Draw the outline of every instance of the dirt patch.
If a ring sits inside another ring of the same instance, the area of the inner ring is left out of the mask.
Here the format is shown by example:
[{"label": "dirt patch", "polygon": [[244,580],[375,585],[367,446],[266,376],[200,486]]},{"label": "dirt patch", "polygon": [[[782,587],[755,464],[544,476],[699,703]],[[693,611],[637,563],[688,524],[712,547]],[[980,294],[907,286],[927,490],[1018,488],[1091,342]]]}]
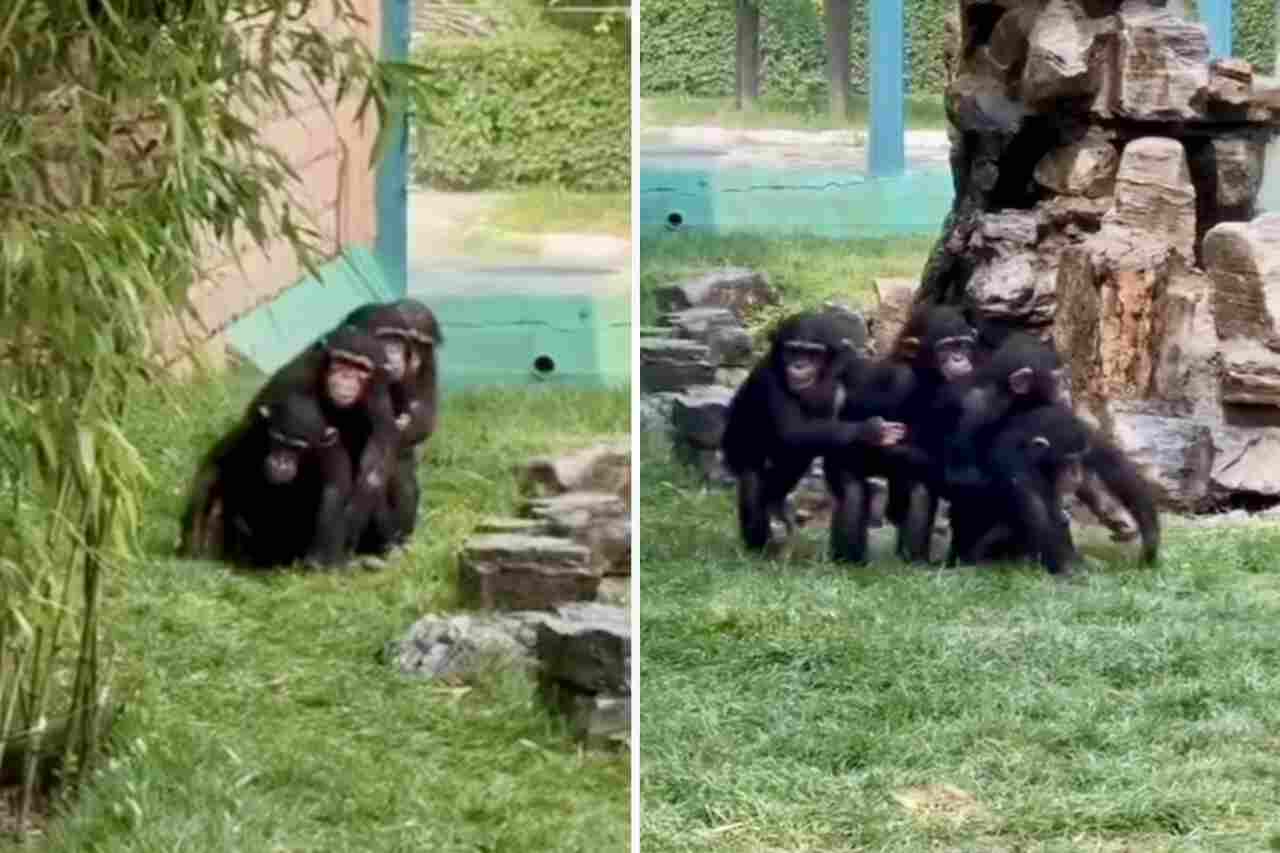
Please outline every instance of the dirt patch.
[{"label": "dirt patch", "polygon": [[989,818],[989,813],[973,794],[948,784],[931,784],[900,789],[892,793],[893,798],[905,809],[916,818],[928,821],[944,821],[956,824]]}]

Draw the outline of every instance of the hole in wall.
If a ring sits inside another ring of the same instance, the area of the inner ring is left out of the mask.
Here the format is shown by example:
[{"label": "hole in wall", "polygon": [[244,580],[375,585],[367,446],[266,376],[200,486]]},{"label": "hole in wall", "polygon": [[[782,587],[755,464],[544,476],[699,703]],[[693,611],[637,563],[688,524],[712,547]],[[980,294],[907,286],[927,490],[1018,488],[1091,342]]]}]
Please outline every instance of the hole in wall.
[{"label": "hole in wall", "polygon": [[683,226],[684,220],[683,214],[678,211],[671,211],[666,218],[666,223],[669,230],[676,230]]},{"label": "hole in wall", "polygon": [[533,369],[536,375],[543,377],[547,376],[554,372],[556,367],[554,359],[548,355],[544,354],[536,357],[533,362]]}]

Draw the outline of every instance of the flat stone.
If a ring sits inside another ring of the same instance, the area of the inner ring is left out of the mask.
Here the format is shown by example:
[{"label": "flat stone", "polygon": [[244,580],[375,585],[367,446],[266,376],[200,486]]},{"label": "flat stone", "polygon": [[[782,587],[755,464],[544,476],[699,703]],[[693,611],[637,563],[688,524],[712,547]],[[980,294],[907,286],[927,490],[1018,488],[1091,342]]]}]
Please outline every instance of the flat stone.
[{"label": "flat stone", "polygon": [[594,561],[605,574],[629,574],[631,557],[630,514],[627,502],[616,493],[598,492],[571,492],[556,496],[531,499],[526,504],[523,511],[529,516],[545,521],[553,534],[567,537],[590,549]]},{"label": "flat stone", "polygon": [[706,385],[693,387],[675,397],[672,408],[672,422],[676,437],[695,447],[707,449],[719,448],[727,421],[728,409],[734,394],[733,390],[720,385]]},{"label": "flat stone", "polygon": [[745,382],[751,371],[749,367],[722,367],[716,369],[715,380],[715,384],[727,387],[731,389],[735,389]]},{"label": "flat stone", "polygon": [[549,609],[566,602],[590,600],[595,597],[601,575],[589,548],[565,538],[511,534],[486,534],[470,538],[464,543],[459,560],[459,579],[462,598],[469,603],[483,608],[519,610]]},{"label": "flat stone", "polygon": [[561,494],[571,491],[595,491],[616,493],[629,478],[630,468],[630,441],[604,442],[557,456],[543,456],[532,459],[516,471],[523,492],[547,495]]},{"label": "flat stone", "polygon": [[715,369],[710,360],[710,350],[706,345],[692,341],[668,338],[641,339],[640,348],[640,374],[642,390],[651,392],[680,391],[691,386],[713,383]]},{"label": "flat stone", "polygon": [[745,268],[727,267],[705,273],[684,282],[659,288],[655,293],[659,310],[666,312],[677,311],[696,307],[713,306],[731,309],[740,320],[746,312],[765,305],[777,304],[778,298],[765,273]]},{"label": "flat stone", "polygon": [[1211,484],[1214,493],[1222,495],[1250,495],[1270,498],[1280,496],[1280,428],[1242,428],[1222,427],[1216,431],[1215,438],[1217,453],[1213,461]]},{"label": "flat stone", "polygon": [[628,576],[605,576],[601,581],[597,594],[597,601],[604,604],[625,608],[629,607],[630,597],[630,580]]},{"label": "flat stone", "polygon": [[1268,342],[1277,337],[1277,320],[1280,316],[1280,212],[1259,216],[1249,223],[1220,223],[1207,232],[1202,246],[1203,264],[1213,283],[1213,304],[1218,336],[1223,339],[1242,337]]},{"label": "flat stone", "polygon": [[1039,161],[1034,171],[1034,178],[1038,184],[1059,194],[1096,198],[1111,196],[1114,190],[1115,179],[1119,164],[1119,156],[1114,146],[1099,134],[1090,134],[1082,140],[1064,145],[1049,152]]},{"label": "flat stone", "polygon": [[538,624],[535,651],[545,676],[559,682],[573,685],[581,691],[592,693],[607,693],[624,696],[630,695],[630,625],[628,612],[622,608],[594,603],[557,607],[556,618],[547,619]]},{"label": "flat stone", "polygon": [[477,534],[509,534],[532,535],[547,535],[550,531],[550,527],[546,522],[534,519],[512,518],[487,518],[478,523],[473,532]]},{"label": "flat stone", "polygon": [[1234,338],[1220,345],[1221,371],[1221,399],[1223,403],[1261,406],[1280,407],[1280,355],[1257,341],[1241,338]]},{"label": "flat stone", "polygon": [[1017,320],[1032,325],[1042,325],[1052,320],[1057,304],[1057,267],[1050,266],[1056,259],[1037,250],[1039,221],[1035,211],[996,211],[983,215],[971,235],[969,247],[975,266],[966,288],[969,298],[982,317]]},{"label": "flat stone", "polygon": [[672,431],[671,414],[677,392],[663,392],[659,393],[645,393],[640,396],[640,420],[639,427],[642,434],[666,435]]},{"label": "flat stone", "polygon": [[670,329],[670,337],[692,340],[708,344],[712,331],[722,328],[740,328],[740,324],[734,313],[727,308],[717,307],[696,307],[664,314],[659,319],[659,324]]},{"label": "flat stone", "polygon": [[384,656],[405,674],[449,681],[465,681],[481,672],[497,667],[531,668],[534,662],[533,653],[537,640],[537,626],[551,616],[547,612],[517,611],[509,613],[468,613],[445,616],[432,614],[426,615],[409,628],[403,639],[389,643]]},{"label": "flat stone", "polygon": [[[1214,137],[1201,150],[1202,171],[1212,173],[1214,177],[1214,223],[1222,221],[1247,221],[1255,215],[1255,204],[1262,183],[1265,145],[1261,139],[1248,136],[1227,135]],[[1209,223],[1202,223],[1201,227],[1206,228]]]},{"label": "flat stone", "polygon": [[753,359],[752,340],[751,334],[739,326],[716,328],[710,332],[707,339],[710,353],[710,361],[717,366],[717,370],[726,367],[741,367],[750,365]]},{"label": "flat stone", "polygon": [[1120,242],[1132,240],[1148,244],[1153,252],[1165,246],[1179,253],[1188,262],[1194,262],[1196,235],[1196,195],[1184,147],[1178,140],[1165,137],[1144,137],[1132,141],[1124,149],[1116,177],[1114,206],[1103,219],[1103,228],[1132,233],[1107,235]]},{"label": "flat stone", "polygon": [[1209,426],[1162,407],[1157,403],[1134,401],[1121,401],[1109,404],[1107,408],[1112,427],[1112,435],[1117,444],[1151,481],[1161,489],[1165,502],[1179,509],[1194,511],[1204,508],[1215,457],[1214,437]]}]

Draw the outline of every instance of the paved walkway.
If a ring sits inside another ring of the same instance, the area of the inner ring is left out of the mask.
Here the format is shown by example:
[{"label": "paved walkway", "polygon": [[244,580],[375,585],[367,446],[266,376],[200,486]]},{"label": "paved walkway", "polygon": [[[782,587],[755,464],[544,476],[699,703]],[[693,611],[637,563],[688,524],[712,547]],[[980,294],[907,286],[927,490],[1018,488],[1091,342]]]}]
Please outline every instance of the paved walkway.
[{"label": "paved walkway", "polygon": [[[750,129],[745,130],[692,126],[647,129],[641,134],[641,164],[669,167],[689,167],[703,162],[716,168],[747,168],[847,169],[852,172],[866,173],[866,132],[850,130],[817,131]],[[916,130],[907,132],[906,154],[908,169],[923,170],[948,169],[950,144],[945,130]]]}]

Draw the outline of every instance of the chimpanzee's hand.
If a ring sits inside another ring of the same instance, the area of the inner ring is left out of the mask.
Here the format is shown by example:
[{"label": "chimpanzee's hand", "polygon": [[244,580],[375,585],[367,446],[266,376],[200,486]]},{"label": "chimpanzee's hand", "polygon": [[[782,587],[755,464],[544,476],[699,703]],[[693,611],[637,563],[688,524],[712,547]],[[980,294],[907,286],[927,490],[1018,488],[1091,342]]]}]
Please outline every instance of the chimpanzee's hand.
[{"label": "chimpanzee's hand", "polygon": [[410,422],[411,418],[408,412],[395,417],[395,423],[398,430],[402,430],[406,429]]},{"label": "chimpanzee's hand", "polygon": [[887,421],[880,417],[876,416],[867,419],[861,425],[859,431],[859,440],[872,446],[879,447],[890,447],[896,445],[904,439],[906,434],[906,425],[900,422]]}]

